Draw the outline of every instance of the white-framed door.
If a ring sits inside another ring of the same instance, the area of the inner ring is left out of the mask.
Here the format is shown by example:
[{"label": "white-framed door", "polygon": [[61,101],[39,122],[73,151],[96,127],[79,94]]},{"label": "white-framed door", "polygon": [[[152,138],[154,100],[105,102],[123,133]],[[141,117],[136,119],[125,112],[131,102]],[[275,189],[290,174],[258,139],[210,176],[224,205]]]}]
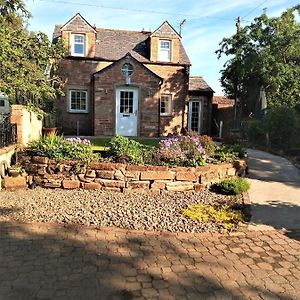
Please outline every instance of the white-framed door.
[{"label": "white-framed door", "polygon": [[137,136],[138,111],[138,88],[130,87],[118,87],[116,90],[116,134],[124,136]]},{"label": "white-framed door", "polygon": [[196,132],[201,133],[202,125],[202,101],[197,99],[194,100],[190,100],[189,103],[188,125],[188,129]]}]

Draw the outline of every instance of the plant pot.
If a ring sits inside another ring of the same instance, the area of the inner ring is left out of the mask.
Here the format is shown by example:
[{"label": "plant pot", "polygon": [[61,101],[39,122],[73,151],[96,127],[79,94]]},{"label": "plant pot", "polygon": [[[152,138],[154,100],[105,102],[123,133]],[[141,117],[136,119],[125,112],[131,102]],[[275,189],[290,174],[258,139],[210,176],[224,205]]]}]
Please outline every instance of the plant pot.
[{"label": "plant pot", "polygon": [[20,167],[12,167],[8,168],[8,175],[12,177],[18,177],[20,175],[21,171]]},{"label": "plant pot", "polygon": [[53,136],[57,134],[57,127],[47,128],[43,127],[43,135],[52,136]]}]

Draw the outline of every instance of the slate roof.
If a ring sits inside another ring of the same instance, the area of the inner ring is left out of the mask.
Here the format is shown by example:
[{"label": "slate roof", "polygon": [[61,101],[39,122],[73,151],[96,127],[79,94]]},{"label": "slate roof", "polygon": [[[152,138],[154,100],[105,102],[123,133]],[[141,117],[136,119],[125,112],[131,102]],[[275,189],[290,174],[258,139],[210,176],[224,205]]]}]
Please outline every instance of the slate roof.
[{"label": "slate roof", "polygon": [[214,92],[212,89],[201,76],[190,76],[189,79],[189,91],[193,91],[193,92],[197,91],[206,92]]},{"label": "slate roof", "polygon": [[[150,63],[150,38],[151,32],[121,30],[109,29],[97,28],[96,47],[96,58],[111,61],[115,61],[120,59],[128,53],[130,53],[134,58],[143,63]],[[190,65],[190,61],[181,42],[180,43],[180,59],[179,64],[186,65]],[[56,25],[54,31],[53,36],[53,40],[61,35],[61,25]]]}]

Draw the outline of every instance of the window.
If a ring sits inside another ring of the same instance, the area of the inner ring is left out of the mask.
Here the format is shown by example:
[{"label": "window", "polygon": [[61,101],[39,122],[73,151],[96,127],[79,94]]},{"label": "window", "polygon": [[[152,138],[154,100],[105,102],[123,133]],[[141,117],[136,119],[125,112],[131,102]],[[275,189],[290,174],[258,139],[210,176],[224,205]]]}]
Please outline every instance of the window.
[{"label": "window", "polygon": [[85,35],[79,34],[74,34],[73,37],[72,54],[72,55],[77,56],[84,56],[85,54]]},{"label": "window", "polygon": [[189,103],[189,124],[188,128],[193,131],[200,133],[201,131],[201,121],[202,115],[201,117],[202,110],[202,106],[201,104],[202,102],[198,100],[191,99]]},{"label": "window", "polygon": [[5,100],[1,99],[0,100],[0,107],[4,107],[5,105]]},{"label": "window", "polygon": [[133,73],[133,66],[131,64],[127,63],[125,63],[122,68],[122,74],[126,77],[131,76]]},{"label": "window", "polygon": [[164,116],[169,115],[171,115],[171,109],[172,95],[168,94],[164,94],[166,95],[161,95],[160,108],[160,115]]},{"label": "window", "polygon": [[159,43],[159,61],[170,62],[171,60],[171,41],[167,40],[160,40]]},{"label": "window", "polygon": [[121,91],[120,94],[120,113],[128,114],[133,113],[133,92],[131,91]]},{"label": "window", "polygon": [[69,112],[80,113],[88,113],[88,92],[84,90],[70,90],[69,93]]}]

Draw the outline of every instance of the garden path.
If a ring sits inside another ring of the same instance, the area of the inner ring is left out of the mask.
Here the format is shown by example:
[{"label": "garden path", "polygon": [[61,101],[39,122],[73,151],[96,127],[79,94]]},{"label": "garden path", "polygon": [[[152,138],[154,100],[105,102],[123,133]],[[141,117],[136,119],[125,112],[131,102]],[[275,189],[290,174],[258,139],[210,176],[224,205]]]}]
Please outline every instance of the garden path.
[{"label": "garden path", "polygon": [[261,151],[248,149],[249,159],[249,176],[251,183],[251,187],[249,193],[251,204],[252,219],[248,229],[257,230],[284,229],[291,230],[300,228],[300,171],[287,160],[284,158]]}]

